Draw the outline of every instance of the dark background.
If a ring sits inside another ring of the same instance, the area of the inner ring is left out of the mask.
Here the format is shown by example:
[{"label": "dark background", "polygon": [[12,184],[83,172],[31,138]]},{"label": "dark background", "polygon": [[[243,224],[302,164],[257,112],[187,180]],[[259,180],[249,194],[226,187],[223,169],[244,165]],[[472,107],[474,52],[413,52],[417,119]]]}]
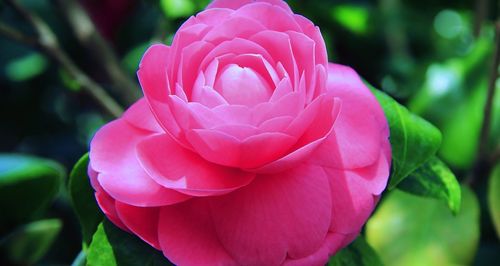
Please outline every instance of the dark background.
[{"label": "dark background", "polygon": [[[431,121],[443,131],[444,139],[439,155],[454,171],[460,180],[465,181],[474,168],[484,105],[494,46],[494,22],[498,15],[498,1],[416,0],[342,1],[297,0],[288,1],[294,11],[307,17],[321,28],[327,45],[330,61],[351,66],[364,78],[376,87],[385,91],[416,113]],[[113,117],[105,112],[60,65],[44,54],[29,46],[12,41],[0,35],[0,153],[25,153],[56,160],[69,169],[88,149],[88,145],[95,131]],[[202,9],[208,1],[182,0],[171,6],[172,1],[81,0],[102,36],[116,54],[120,66],[139,91],[135,73],[142,53],[153,42],[169,42],[175,31],[188,16]],[[62,48],[79,67],[114,96],[123,107],[130,104],[131,95],[125,97],[103,66],[103,59],[96,55],[98,47],[88,47],[76,38],[75,32],[65,19],[64,8],[60,8],[56,1],[40,0],[24,0],[19,3],[45,20],[56,34]],[[44,217],[58,217],[63,219],[63,229],[56,242],[39,264],[70,264],[81,249],[78,223],[65,196],[61,195],[48,210]],[[498,242],[485,203],[486,180],[479,180],[473,185],[482,205],[481,240],[476,261],[478,265],[494,264],[500,253]],[[0,21],[28,35],[34,35],[32,27],[7,5],[0,0]],[[488,142],[488,151],[493,153],[500,135],[500,102],[498,92],[494,102],[495,115]],[[485,171],[493,165],[484,165]]]}]

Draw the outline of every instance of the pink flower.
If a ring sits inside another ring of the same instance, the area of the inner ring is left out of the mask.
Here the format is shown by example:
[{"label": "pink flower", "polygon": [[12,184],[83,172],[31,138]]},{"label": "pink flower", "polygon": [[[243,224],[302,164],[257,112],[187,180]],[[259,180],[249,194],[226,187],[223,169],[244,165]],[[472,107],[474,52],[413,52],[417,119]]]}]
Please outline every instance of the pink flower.
[{"label": "pink flower", "polygon": [[331,255],[351,242],[359,233],[385,187],[388,179],[391,157],[388,125],[381,109],[374,97],[353,70],[347,67],[328,63],[325,45],[318,28],[305,18],[292,12],[286,3],[278,0],[216,0],[204,11],[186,21],[177,32],[171,46],[153,44],[143,57],[138,74],[145,97],[129,108],[123,116],[100,129],[91,143],[89,172],[99,205],[109,219],[118,226],[136,235],[163,253],[171,262],[180,265],[323,265]]}]

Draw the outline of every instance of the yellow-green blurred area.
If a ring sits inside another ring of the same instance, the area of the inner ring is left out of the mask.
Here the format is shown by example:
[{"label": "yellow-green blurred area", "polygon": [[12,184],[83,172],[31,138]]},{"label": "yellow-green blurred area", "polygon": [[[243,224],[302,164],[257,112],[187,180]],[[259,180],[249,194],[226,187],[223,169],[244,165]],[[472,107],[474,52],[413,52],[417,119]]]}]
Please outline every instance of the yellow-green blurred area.
[{"label": "yellow-green blurred area", "polygon": [[[378,207],[363,232],[369,246],[373,248],[385,265],[420,265],[424,266],[459,265],[498,265],[500,258],[500,183],[499,170],[490,172],[495,166],[491,161],[477,170],[478,149],[488,87],[491,78],[495,41],[494,22],[499,14],[500,0],[380,0],[376,1],[288,0],[294,11],[308,18],[320,27],[326,43],[330,61],[351,66],[368,82],[393,97],[411,111],[433,123],[442,133],[442,145],[437,154],[450,168],[462,184],[461,208],[455,216],[442,201],[410,195],[397,189],[384,193]],[[16,200],[0,206],[0,265],[70,265],[80,252],[82,240],[78,223],[69,201],[64,181],[51,186],[54,179],[46,176],[33,177],[31,170],[54,166],[38,157],[56,161],[69,170],[86,150],[96,129],[112,119],[81,89],[81,84],[43,52],[0,36],[0,154],[0,191],[16,191],[15,195],[0,192],[0,203],[17,196],[29,202],[44,202],[32,210],[19,202],[19,214],[13,218],[4,213],[4,208],[16,208]],[[119,66],[138,87],[136,72],[142,53],[153,43],[170,43],[176,30],[187,18],[205,7],[209,0],[78,0],[118,59]],[[126,106],[98,58],[82,44],[64,18],[64,12],[53,1],[19,0],[20,4],[43,19],[56,34],[62,48],[80,69],[106,89],[121,105]],[[500,149],[500,79],[496,79],[490,128],[486,138],[486,154],[491,157]],[[0,1],[0,22],[33,37],[34,30],[4,1]],[[17,186],[6,178],[14,165],[30,166],[21,173],[23,178]],[[50,185],[44,197],[35,193],[38,182]],[[471,185],[469,181],[472,173],[483,173]],[[36,157],[10,157],[14,154],[31,154]],[[53,188],[60,186],[59,193],[53,193]]]}]

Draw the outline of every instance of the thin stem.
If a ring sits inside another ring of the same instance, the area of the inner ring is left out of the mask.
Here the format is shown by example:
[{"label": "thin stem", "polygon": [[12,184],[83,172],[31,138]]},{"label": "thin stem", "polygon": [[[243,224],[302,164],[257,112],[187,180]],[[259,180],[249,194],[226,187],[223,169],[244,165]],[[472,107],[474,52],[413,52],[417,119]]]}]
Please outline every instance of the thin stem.
[{"label": "thin stem", "polygon": [[498,70],[500,62],[500,21],[499,19],[495,25],[495,49],[489,79],[486,102],[484,106],[484,115],[481,128],[478,148],[476,162],[465,182],[466,184],[473,185],[477,184],[483,176],[487,176],[492,165],[491,162],[496,160],[494,154],[492,159],[487,157],[489,152],[488,147],[489,135],[492,117],[493,102],[496,86],[496,81],[498,77]]},{"label": "thin stem", "polygon": [[102,108],[110,114],[116,117],[120,116],[123,110],[109,94],[98,84],[90,78],[82,71],[75,64],[60,47],[57,37],[43,20],[20,5],[14,0],[5,0],[11,7],[33,27],[37,34],[37,38],[28,37],[22,33],[3,24],[0,27],[0,34],[15,41],[29,45],[43,52],[67,70],[70,75],[81,85],[83,90],[91,96],[100,104]]},{"label": "thin stem", "polygon": [[98,65],[103,68],[104,72],[112,83],[112,88],[116,94],[127,104],[131,104],[137,100],[140,96],[140,91],[135,82],[126,75],[120,65],[120,63],[113,50],[104,39],[97,30],[94,24],[88,15],[76,0],[53,0],[62,12],[64,18],[72,29],[77,39],[88,52],[94,61],[98,62]]},{"label": "thin stem", "polygon": [[493,164],[493,166],[497,164],[498,163],[500,163],[500,144],[498,144],[496,148],[491,157],[490,162],[492,166]]},{"label": "thin stem", "polygon": [[482,126],[480,134],[478,154],[479,155],[478,160],[484,160],[487,158],[488,148],[488,136],[490,131],[493,102],[495,92],[496,88],[496,81],[498,77],[498,70],[500,62],[500,19],[495,25],[496,38],[495,43],[495,48],[493,60],[488,86],[487,97],[486,102],[484,108],[484,114]]},{"label": "thin stem", "polygon": [[476,0],[475,14],[473,31],[474,37],[478,38],[480,35],[482,27],[482,23],[483,24],[487,14],[488,4],[488,0]]},{"label": "thin stem", "polygon": [[14,41],[32,46],[34,46],[38,43],[36,39],[26,35],[23,33],[5,24],[1,23],[0,24],[0,35],[2,35]]}]

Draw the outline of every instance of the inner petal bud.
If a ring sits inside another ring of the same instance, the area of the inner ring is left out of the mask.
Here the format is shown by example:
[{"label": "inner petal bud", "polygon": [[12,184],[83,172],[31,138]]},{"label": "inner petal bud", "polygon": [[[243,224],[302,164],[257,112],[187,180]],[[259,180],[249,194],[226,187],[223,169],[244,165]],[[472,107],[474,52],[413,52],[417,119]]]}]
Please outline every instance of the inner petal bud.
[{"label": "inner petal bud", "polygon": [[260,75],[250,68],[245,67],[241,67],[235,64],[229,64],[223,69],[215,83],[215,90],[219,92],[224,97],[228,103],[232,104],[245,105],[251,107],[263,102],[267,102],[273,92],[267,83]]}]

